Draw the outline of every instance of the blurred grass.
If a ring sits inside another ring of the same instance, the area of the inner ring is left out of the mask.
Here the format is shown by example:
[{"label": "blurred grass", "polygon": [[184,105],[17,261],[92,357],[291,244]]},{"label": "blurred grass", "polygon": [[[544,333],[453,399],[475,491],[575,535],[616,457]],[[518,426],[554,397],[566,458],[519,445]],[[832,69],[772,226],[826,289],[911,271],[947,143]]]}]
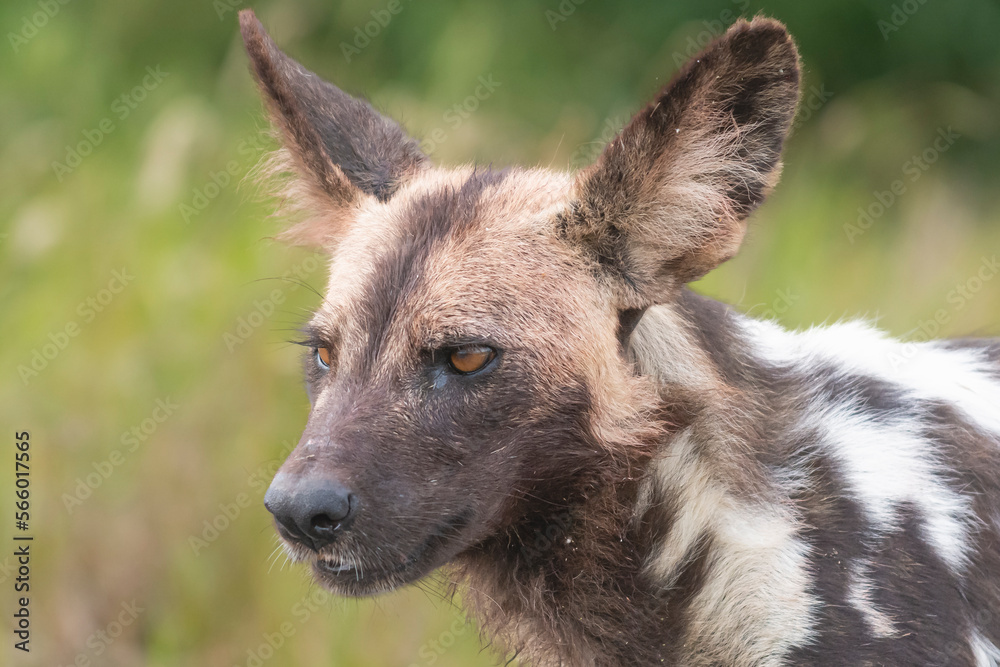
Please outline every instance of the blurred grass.
[{"label": "blurred grass", "polygon": [[[373,601],[321,600],[309,611],[309,595],[323,596],[303,572],[271,557],[276,542],[260,498],[284,446],[296,440],[307,413],[296,348],[286,343],[317,298],[279,276],[315,263],[305,282],[323,285],[323,264],[304,251],[282,248],[267,239],[280,225],[239,181],[260,157],[264,124],[239,41],[233,3],[181,0],[170,3],[68,3],[15,51],[11,39],[43,5],[12,1],[0,7],[6,42],[0,78],[0,311],[4,340],[0,350],[0,413],[8,430],[31,430],[34,495],[33,650],[29,657],[4,649],[18,665],[70,664],[81,655],[99,665],[247,665],[284,623],[293,630],[263,665],[492,665],[459,611],[437,600],[435,585],[405,590]],[[728,11],[763,12],[786,21],[804,52],[805,87],[831,93],[799,126],[789,144],[783,182],[755,218],[743,254],[701,282],[697,289],[796,327],[862,314],[899,336],[945,312],[941,335],[995,334],[1000,330],[1000,281],[986,280],[966,299],[953,297],[1000,248],[1000,89],[1000,52],[995,45],[1000,9],[985,0],[925,4],[884,40],[877,21],[891,19],[894,4],[883,2],[587,2],[550,27],[559,2],[410,3],[348,64],[340,48],[386,4],[289,0],[254,5],[278,42],[305,64],[353,93],[363,92],[422,139],[444,130],[433,156],[442,161],[581,166],[598,154],[601,142],[672,73],[676,61]],[[961,136],[868,230],[850,240],[844,230],[872,203],[947,126]],[[106,118],[115,126],[72,172],[59,179],[51,166]],[[231,352],[224,339],[277,289],[283,302]],[[501,85],[455,128],[446,112],[475,91],[480,76],[492,76]],[[170,74],[122,119],[114,102],[158,66]],[[18,373],[73,321],[80,331],[27,383]],[[89,321],[82,314],[121,269],[135,278]],[[108,646],[98,636],[133,599],[144,611]],[[63,498],[94,473],[101,483],[70,513]],[[190,540],[228,511],[228,526],[197,550]],[[156,427],[131,453],[122,438],[145,423]],[[6,562],[0,557],[3,614],[14,601]],[[179,406],[161,425],[150,421],[159,398]],[[99,474],[116,449],[123,455],[106,480]],[[235,175],[215,191],[212,182],[229,167]],[[10,474],[4,473],[0,497],[9,498]],[[7,509],[3,510],[5,536],[14,529]]]}]

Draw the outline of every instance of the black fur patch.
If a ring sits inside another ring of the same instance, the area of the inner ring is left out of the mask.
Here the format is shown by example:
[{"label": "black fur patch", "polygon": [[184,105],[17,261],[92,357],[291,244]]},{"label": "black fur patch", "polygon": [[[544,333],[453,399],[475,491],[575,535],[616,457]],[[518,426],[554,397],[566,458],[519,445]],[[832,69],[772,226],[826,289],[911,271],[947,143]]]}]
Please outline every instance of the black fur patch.
[{"label": "black fur patch", "polygon": [[639,323],[646,310],[644,307],[639,309],[625,309],[619,312],[619,322],[617,330],[617,337],[620,348],[624,354],[627,354],[629,340],[633,332]]}]

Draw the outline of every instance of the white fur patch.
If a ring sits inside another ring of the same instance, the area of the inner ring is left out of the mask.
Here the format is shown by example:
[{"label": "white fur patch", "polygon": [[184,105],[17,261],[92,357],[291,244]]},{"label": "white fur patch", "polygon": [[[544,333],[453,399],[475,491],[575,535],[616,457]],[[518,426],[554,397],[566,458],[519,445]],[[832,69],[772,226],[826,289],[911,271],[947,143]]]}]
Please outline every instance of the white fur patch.
[{"label": "white fur patch", "polygon": [[969,640],[972,651],[975,658],[977,667],[1000,667],[1000,649],[987,639],[980,634],[978,630],[973,630]]},{"label": "white fur patch", "polygon": [[872,597],[873,589],[873,583],[868,577],[868,564],[863,562],[852,562],[849,566],[849,576],[847,601],[861,614],[873,636],[880,638],[889,638],[896,635],[896,629],[891,618],[876,607]]},{"label": "white fur patch", "polygon": [[[670,446],[653,460],[654,474],[647,483],[658,489],[644,489],[641,497],[647,501],[661,497],[666,488],[677,495],[677,514],[668,534],[647,565],[649,575],[670,589],[696,541],[705,533],[712,537],[712,551],[708,564],[706,581],[694,600],[685,645],[698,646],[698,654],[732,665],[777,664],[788,649],[809,643],[814,631],[814,612],[818,603],[809,593],[810,578],[807,569],[807,546],[795,536],[799,526],[783,508],[764,504],[753,506],[732,497],[696,452],[691,428],[674,438]],[[746,633],[747,627],[756,629],[753,635]]]},{"label": "white fur patch", "polygon": [[788,332],[769,322],[744,319],[745,328],[766,358],[773,361],[791,362],[806,367],[818,361],[827,361],[860,375],[873,377],[900,386],[918,399],[945,401],[955,406],[984,429],[1000,435],[1000,381],[990,372],[999,370],[990,367],[981,353],[972,349],[946,349],[934,343],[904,343],[893,339],[862,322],[845,322],[826,327],[815,327],[802,332]]},{"label": "white fur patch", "polygon": [[[689,333],[680,316],[669,306],[650,307],[640,320],[632,336],[631,344],[640,372],[655,378],[660,384],[675,384],[687,387],[694,391],[705,392],[715,391],[720,381],[713,371],[713,367],[706,354]],[[669,354],[662,353],[669,350]]]},{"label": "white fur patch", "polygon": [[[852,496],[860,501],[866,516],[879,531],[890,532],[897,527],[897,512],[904,502],[919,508],[927,538],[941,558],[958,574],[967,565],[969,532],[974,520],[970,498],[955,492],[947,482],[947,468],[933,444],[920,435],[921,425],[901,415],[898,420],[871,419],[860,406],[825,399],[812,402],[802,420],[802,427],[820,427],[824,434],[820,447],[838,463],[849,484]],[[1000,434],[1000,384],[990,376],[988,368],[974,352],[945,350],[930,344],[901,344],[861,323],[848,323],[796,333],[787,332],[771,323],[743,320],[745,329],[764,358],[773,364],[807,369],[825,363],[863,377],[870,377],[892,384],[913,400],[944,401],[956,407],[983,428]]]},{"label": "white fur patch", "polygon": [[943,466],[936,461],[936,454],[928,442],[917,435],[908,423],[900,422],[888,426],[871,420],[848,405],[828,410],[812,424],[825,429],[822,447],[839,465],[851,489],[851,496],[860,503],[869,521],[881,532],[890,533],[898,527],[897,514],[902,504],[906,503],[919,508],[928,540],[943,560],[957,573],[961,573],[967,563],[968,535],[973,516],[970,499],[953,491],[944,478]]}]

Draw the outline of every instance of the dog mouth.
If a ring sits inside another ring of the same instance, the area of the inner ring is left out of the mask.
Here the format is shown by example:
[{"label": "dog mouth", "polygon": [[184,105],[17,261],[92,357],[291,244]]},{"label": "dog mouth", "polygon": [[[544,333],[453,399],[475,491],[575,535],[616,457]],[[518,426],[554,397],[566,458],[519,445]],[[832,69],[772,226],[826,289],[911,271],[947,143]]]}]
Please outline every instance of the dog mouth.
[{"label": "dog mouth", "polygon": [[375,591],[387,591],[418,579],[446,562],[447,558],[442,559],[445,547],[459,536],[472,519],[470,509],[449,518],[433,529],[417,548],[400,557],[395,565],[374,566],[360,558],[350,558],[336,559],[318,555],[313,563],[314,574],[321,582],[345,594],[359,596]]}]

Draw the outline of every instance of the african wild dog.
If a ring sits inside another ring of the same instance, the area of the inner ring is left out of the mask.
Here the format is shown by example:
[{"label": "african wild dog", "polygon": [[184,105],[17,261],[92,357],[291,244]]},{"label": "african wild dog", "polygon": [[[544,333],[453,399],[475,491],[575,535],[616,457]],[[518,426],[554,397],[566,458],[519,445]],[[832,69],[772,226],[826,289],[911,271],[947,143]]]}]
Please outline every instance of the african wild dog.
[{"label": "african wild dog", "polygon": [[1000,341],[951,341],[904,347],[866,326],[850,323],[793,334],[696,295],[684,287],[736,253],[749,215],[778,180],[781,149],[798,101],[798,51],[781,23],[761,18],[739,22],[689,64],[609,144],[594,165],[575,175],[540,169],[438,168],[396,124],[303,68],[278,50],[249,10],[240,21],[253,72],[284,144],[273,170],[294,174],[283,195],[306,215],[284,238],[322,249],[331,256],[328,294],[307,327],[307,372],[312,411],[300,443],[276,476],[265,499],[289,551],[333,591],[352,596],[376,594],[418,580],[444,563],[499,652],[533,665],[998,665],[1000,640]]}]

